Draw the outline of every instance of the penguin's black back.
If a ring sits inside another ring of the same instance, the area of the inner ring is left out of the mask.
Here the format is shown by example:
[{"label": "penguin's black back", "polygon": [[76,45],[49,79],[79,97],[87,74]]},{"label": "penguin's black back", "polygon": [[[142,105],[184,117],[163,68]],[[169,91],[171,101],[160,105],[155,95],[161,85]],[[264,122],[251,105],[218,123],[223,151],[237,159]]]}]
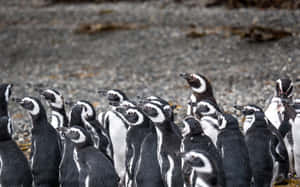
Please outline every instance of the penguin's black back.
[{"label": "penguin's black back", "polygon": [[32,185],[32,177],[29,165],[27,160],[25,156],[21,151],[13,140],[7,140],[5,141],[0,141],[0,148],[1,168],[2,172],[1,173],[0,182],[2,186],[7,186],[12,187],[16,186],[31,187]]},{"label": "penguin's black back", "polygon": [[252,177],[248,151],[244,138],[244,137],[238,127],[237,121],[232,116],[228,116],[227,122],[228,128],[223,129],[218,136],[217,143],[217,148],[220,153],[222,158],[226,181],[226,186],[235,187],[245,187],[250,186],[251,178]]},{"label": "penguin's black back", "polygon": [[78,153],[78,157],[80,166],[82,171],[81,171],[79,179],[79,186],[85,186],[85,181],[87,174],[89,177],[89,186],[94,187],[116,187],[118,186],[119,178],[115,170],[113,165],[109,159],[101,152],[92,146],[88,146],[83,148],[77,149]]},{"label": "penguin's black back", "polygon": [[43,186],[55,187],[58,186],[59,172],[60,155],[59,136],[55,129],[45,120],[41,120],[41,121],[36,122],[41,124],[35,124],[32,133],[32,139],[31,154],[30,158],[31,158],[32,171],[34,182],[36,187]]},{"label": "penguin's black back", "polygon": [[61,161],[60,168],[61,175],[60,178],[60,183],[62,186],[63,187],[78,187],[79,185],[78,181],[79,175],[79,173],[73,158],[73,154],[74,152],[75,146],[72,141],[66,138],[64,141],[64,154]]},{"label": "penguin's black back", "polygon": [[140,187],[161,187],[164,185],[161,176],[160,169],[157,157],[157,137],[155,131],[151,131],[145,138],[144,141],[141,146],[140,160],[140,164],[138,169],[137,171],[136,178],[137,186]]}]

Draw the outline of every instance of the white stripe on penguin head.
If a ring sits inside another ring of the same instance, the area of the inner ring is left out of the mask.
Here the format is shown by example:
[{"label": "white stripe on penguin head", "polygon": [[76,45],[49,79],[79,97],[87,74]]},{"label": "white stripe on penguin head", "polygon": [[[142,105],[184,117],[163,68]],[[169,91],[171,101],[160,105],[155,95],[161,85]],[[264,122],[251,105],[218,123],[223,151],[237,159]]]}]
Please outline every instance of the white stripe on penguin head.
[{"label": "white stripe on penguin head", "polygon": [[107,93],[107,95],[113,94],[111,95],[116,95],[120,98],[120,102],[123,102],[124,98],[120,93],[114,90],[109,90]]},{"label": "white stripe on penguin head", "polygon": [[190,127],[187,121],[184,119],[183,121],[184,127],[181,131],[182,136],[184,137],[188,135],[191,131]]},{"label": "white stripe on penguin head", "polygon": [[79,101],[78,100],[77,104],[80,105],[84,106],[86,109],[86,115],[85,113],[86,117],[90,117],[94,116],[94,112],[91,105],[85,102]]},{"label": "white stripe on penguin head", "polygon": [[149,116],[150,119],[155,123],[161,123],[165,121],[166,119],[165,115],[161,109],[157,106],[153,104],[149,103],[148,103],[144,106],[147,107],[154,108],[158,114],[156,117]]},{"label": "white stripe on penguin head", "polygon": [[28,111],[31,115],[35,115],[39,114],[40,110],[40,106],[39,105],[34,99],[27,97],[26,97],[22,99],[23,102],[27,101],[33,103],[34,106],[32,110],[28,110]]},{"label": "white stripe on penguin head", "polygon": [[77,143],[82,143],[86,141],[86,137],[83,132],[79,129],[77,128],[71,127],[68,131],[67,129],[67,133],[73,131],[74,133],[74,131],[78,133],[79,134],[79,138],[77,139],[71,139],[72,142]]},{"label": "white stripe on penguin head", "polygon": [[5,93],[5,99],[7,103],[9,100],[9,96],[10,98],[9,94],[12,86],[10,83],[6,88]]},{"label": "white stripe on penguin head", "polygon": [[208,102],[204,101],[200,101],[197,105],[198,107],[202,105],[206,106],[207,108],[208,106],[209,111],[207,112],[203,112],[200,114],[205,115],[211,115],[216,113],[216,109],[213,105]]},{"label": "white stripe on penguin head", "polygon": [[196,74],[192,74],[193,77],[200,81],[200,86],[201,87],[197,88],[192,87],[192,89],[194,92],[201,93],[205,92],[207,88],[206,81],[200,76]]},{"label": "white stripe on penguin head", "polygon": [[44,91],[47,92],[53,95],[54,95],[55,99],[55,102],[48,101],[50,105],[51,106],[55,108],[59,108],[59,109],[63,108],[63,104],[64,104],[62,96],[58,94],[54,91],[50,89],[48,89]]}]

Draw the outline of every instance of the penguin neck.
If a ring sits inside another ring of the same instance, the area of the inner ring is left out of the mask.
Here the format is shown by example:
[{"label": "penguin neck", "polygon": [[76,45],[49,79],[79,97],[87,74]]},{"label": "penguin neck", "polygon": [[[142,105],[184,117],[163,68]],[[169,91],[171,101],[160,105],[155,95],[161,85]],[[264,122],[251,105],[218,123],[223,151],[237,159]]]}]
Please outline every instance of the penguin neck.
[{"label": "penguin neck", "polygon": [[33,125],[33,129],[39,129],[45,127],[47,125],[49,125],[48,122],[46,113],[44,109],[42,108],[41,108],[39,113],[36,115],[31,115]]},{"label": "penguin neck", "polygon": [[203,100],[207,99],[215,103],[217,103],[215,98],[214,97],[212,90],[208,90],[202,93],[200,93],[193,91],[191,95],[191,99],[193,97],[195,97],[196,102],[195,100],[196,104],[197,103]]},{"label": "penguin neck", "polygon": [[2,101],[1,103],[0,101],[0,116],[8,116],[8,106],[6,101]]},{"label": "penguin neck", "polygon": [[56,115],[57,113],[62,117],[63,121],[63,126],[66,127],[68,126],[68,121],[69,123],[68,118],[64,107],[62,108],[54,108],[53,106],[52,111],[52,115]]}]

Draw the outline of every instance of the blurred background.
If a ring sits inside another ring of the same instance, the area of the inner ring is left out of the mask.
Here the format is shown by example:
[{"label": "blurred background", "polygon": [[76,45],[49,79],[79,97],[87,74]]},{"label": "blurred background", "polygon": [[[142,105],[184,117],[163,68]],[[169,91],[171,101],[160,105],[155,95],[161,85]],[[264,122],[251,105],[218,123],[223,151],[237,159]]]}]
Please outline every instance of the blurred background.
[{"label": "blurred background", "polygon": [[[177,110],[178,121],[184,116],[190,92],[185,81],[178,76],[180,72],[200,73],[208,77],[212,84],[218,101],[226,111],[233,112],[233,105],[253,103],[264,107],[274,91],[275,80],[283,76],[288,76],[294,81],[300,78],[300,39],[299,35],[300,21],[300,0],[160,0],[136,1],[102,0],[66,0],[62,1],[50,0],[0,0],[0,55],[1,81],[15,83],[13,96],[38,96],[34,88],[56,88],[64,94],[66,100],[73,101],[80,99],[90,100],[100,112],[107,110],[108,103],[96,93],[98,89],[107,88],[121,89],[131,97],[154,95],[160,96],[179,106]],[[19,142],[26,141],[30,128],[29,117],[16,105],[12,103],[10,108]],[[296,85],[295,97],[300,97],[300,87]]]}]

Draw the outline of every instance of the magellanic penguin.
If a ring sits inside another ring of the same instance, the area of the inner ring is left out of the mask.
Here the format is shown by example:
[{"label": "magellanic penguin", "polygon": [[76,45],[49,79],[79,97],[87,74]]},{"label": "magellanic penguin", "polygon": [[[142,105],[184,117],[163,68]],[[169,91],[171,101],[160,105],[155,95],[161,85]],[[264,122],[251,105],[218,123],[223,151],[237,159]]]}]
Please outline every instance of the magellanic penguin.
[{"label": "magellanic penguin", "polygon": [[13,84],[0,84],[0,117],[7,116],[7,117],[9,116],[8,107],[8,102],[12,92]]},{"label": "magellanic penguin", "polygon": [[82,109],[81,118],[85,126],[85,128],[91,135],[95,148],[100,150],[101,151],[111,160],[112,160],[113,154],[112,145],[111,141],[107,132],[103,127],[97,120],[96,118],[96,114],[95,110],[93,106],[90,102],[83,100],[77,101],[77,105],[81,105]]},{"label": "magellanic penguin", "polygon": [[183,166],[182,171],[184,179],[185,185],[185,187],[224,187],[223,180],[222,176],[219,175],[218,170],[223,166],[221,166],[213,159],[209,153],[203,150],[199,150],[195,149],[180,154],[182,158],[183,162]]},{"label": "magellanic penguin", "polygon": [[129,125],[115,112],[115,108],[123,103],[127,104],[131,106],[134,106],[134,104],[128,100],[127,96],[121,91],[120,90],[112,89],[113,90],[100,91],[98,92],[102,95],[106,96],[109,103],[112,107],[112,110],[106,111],[108,112],[103,112],[98,115],[98,120],[103,126],[107,131],[111,140],[112,144],[113,156],[114,165],[119,176],[122,180],[124,179],[125,171],[125,166],[126,144],[126,139],[127,129]]},{"label": "magellanic penguin", "polygon": [[216,183],[220,186],[225,187],[226,183],[225,182],[225,178],[223,166],[222,159],[219,152],[214,144],[210,138],[206,135],[204,133],[201,126],[199,121],[193,116],[188,116],[182,121],[183,125],[181,127],[181,131],[183,139],[182,138],[181,147],[181,152],[186,153],[193,150],[200,150],[206,152],[209,157],[216,162],[216,163],[218,167],[213,171],[217,173],[216,174],[218,178],[218,182]]},{"label": "magellanic penguin", "polygon": [[59,136],[55,129],[49,124],[45,110],[41,103],[37,98],[31,97],[25,97],[18,102],[22,107],[28,111],[31,116],[33,125],[32,132],[32,142],[31,149],[30,162],[33,178],[33,182],[35,187],[59,187],[59,173],[60,153]]},{"label": "magellanic penguin", "polygon": [[248,151],[244,137],[239,128],[238,122],[232,115],[228,114],[224,114],[221,122],[219,125],[220,132],[217,139],[217,148],[221,154],[226,180],[226,186],[241,187],[251,187],[251,180],[252,176],[249,157]]},{"label": "magellanic penguin", "polygon": [[65,136],[69,139],[75,144],[75,148],[73,154],[73,158],[76,164],[77,168],[79,172],[79,187],[118,187],[119,178],[110,160],[100,151],[93,146],[93,142],[91,138],[89,133],[83,128],[78,126],[74,126],[68,129],[64,129]]},{"label": "magellanic penguin", "polygon": [[66,114],[64,100],[63,95],[56,90],[52,89],[47,89],[43,91],[42,90],[41,94],[45,99],[51,108],[51,125],[56,129],[64,127],[68,127],[68,118]]},{"label": "magellanic penguin", "polygon": [[164,180],[164,186],[167,187],[177,186],[179,187],[184,185],[183,181],[181,169],[181,159],[176,155],[180,150],[181,141],[181,137],[176,134],[173,129],[172,125],[167,117],[167,115],[162,106],[149,102],[150,103],[145,103],[142,107],[143,112],[148,116],[155,126],[157,135],[157,140],[158,144],[157,151],[157,155],[161,171],[163,182]]},{"label": "magellanic penguin", "polygon": [[285,162],[288,166],[288,155],[286,151],[284,152],[280,151],[280,145],[283,146],[283,141],[278,139],[277,134],[273,133],[269,127],[267,119],[262,111],[252,110],[247,109],[249,114],[251,111],[254,118],[253,121],[248,127],[246,131],[245,140],[248,148],[251,166],[253,175],[253,179],[254,187],[268,186],[272,186],[276,182],[283,182],[284,179],[286,179],[288,172],[288,167],[286,169],[286,173],[280,173],[280,164]]},{"label": "magellanic penguin", "polygon": [[0,186],[7,187],[32,187],[32,177],[29,165],[27,160],[25,156],[14,141],[12,140],[10,131],[11,121],[8,117],[4,116],[0,118]]},{"label": "magellanic penguin", "polygon": [[[60,180],[60,185],[63,187],[78,187],[79,185],[79,171],[77,170],[76,163],[75,163],[73,158],[73,154],[75,147],[74,143],[69,139],[65,138],[64,152],[63,153],[60,165],[60,175],[61,173]],[[81,116],[83,108],[81,105],[74,105],[71,109],[69,120],[69,125],[70,127],[77,126],[84,128],[84,125],[82,121]],[[61,133],[63,132],[62,130]]]},{"label": "magellanic penguin", "polygon": [[210,100],[205,99],[197,103],[195,115],[200,121],[200,124],[204,132],[207,136],[211,138],[211,139],[215,145],[217,144],[217,140],[219,132],[220,132],[219,127],[220,124],[222,123],[223,117],[222,113],[217,104],[213,102]]},{"label": "magellanic penguin", "polygon": [[206,77],[200,74],[194,73],[193,74],[187,73],[181,73],[180,76],[184,78],[188,83],[192,90],[192,93],[190,97],[190,101],[188,102],[187,115],[194,115],[196,108],[197,103],[201,101],[202,100],[207,99],[217,104],[216,100],[214,96],[213,89],[211,84]]},{"label": "magellanic penguin", "polygon": [[300,126],[300,99],[295,99],[294,102],[294,106],[293,106],[296,112],[296,116],[294,120],[294,122],[292,126],[293,143],[294,157],[294,163],[296,175],[297,178],[300,178],[300,130],[299,132]]},{"label": "magellanic penguin", "polygon": [[150,126],[150,122],[149,118],[145,117],[142,112],[136,107],[118,107],[116,110],[127,124],[129,124],[126,140],[127,149],[126,150],[126,178],[125,176],[126,185],[124,186],[132,187],[137,186],[136,179],[136,174],[140,163],[140,158],[141,146],[145,138],[151,131]]}]

